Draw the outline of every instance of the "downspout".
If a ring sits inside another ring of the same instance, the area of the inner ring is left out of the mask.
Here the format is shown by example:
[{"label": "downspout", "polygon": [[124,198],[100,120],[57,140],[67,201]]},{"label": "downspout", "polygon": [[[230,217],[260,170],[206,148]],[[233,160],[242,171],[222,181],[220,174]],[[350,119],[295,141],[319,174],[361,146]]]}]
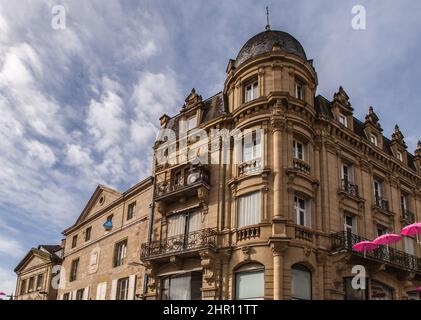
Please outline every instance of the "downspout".
[{"label": "downspout", "polygon": [[[154,219],[154,215],[155,203],[154,198],[156,186],[156,181],[155,177],[152,177],[153,181],[152,198],[152,202],[150,206],[150,217],[148,229],[148,233],[147,248],[149,248],[152,240],[153,225]],[[142,300],[146,300],[145,299],[147,288],[148,277],[145,271],[144,274],[143,285]]]}]

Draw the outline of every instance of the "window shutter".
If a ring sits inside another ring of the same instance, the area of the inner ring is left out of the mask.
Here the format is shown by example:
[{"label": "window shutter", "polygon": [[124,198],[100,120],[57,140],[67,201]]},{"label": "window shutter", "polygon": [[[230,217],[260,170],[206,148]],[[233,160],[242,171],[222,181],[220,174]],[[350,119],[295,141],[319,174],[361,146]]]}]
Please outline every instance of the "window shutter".
[{"label": "window shutter", "polygon": [[58,297],[58,300],[63,300],[63,296],[61,293]]},{"label": "window shutter", "polygon": [[133,300],[135,299],[135,295],[136,279],[136,275],[132,275],[129,277],[129,281],[128,294],[127,300]]},{"label": "window shutter", "polygon": [[76,295],[77,291],[78,290],[75,290],[71,292],[71,300],[76,300],[76,299],[77,293]]},{"label": "window shutter", "polygon": [[104,300],[106,299],[106,295],[107,283],[105,282],[101,283],[99,283],[97,287],[96,300]]},{"label": "window shutter", "polygon": [[115,279],[113,280],[112,281],[111,291],[110,300],[116,300],[117,283],[117,281],[119,280]]}]

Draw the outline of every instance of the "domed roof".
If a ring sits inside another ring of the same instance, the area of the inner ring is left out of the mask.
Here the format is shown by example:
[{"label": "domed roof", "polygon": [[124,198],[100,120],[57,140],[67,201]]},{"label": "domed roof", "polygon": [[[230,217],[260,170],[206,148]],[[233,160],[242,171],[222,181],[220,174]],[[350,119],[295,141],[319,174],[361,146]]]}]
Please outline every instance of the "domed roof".
[{"label": "domed roof", "polygon": [[276,44],[283,50],[289,53],[294,54],[303,59],[307,60],[305,52],[302,46],[299,41],[289,34],[282,31],[267,30],[260,33],[248,40],[239,52],[235,61],[235,67],[237,67],[244,62],[261,54],[266,53],[272,51],[273,46]]}]

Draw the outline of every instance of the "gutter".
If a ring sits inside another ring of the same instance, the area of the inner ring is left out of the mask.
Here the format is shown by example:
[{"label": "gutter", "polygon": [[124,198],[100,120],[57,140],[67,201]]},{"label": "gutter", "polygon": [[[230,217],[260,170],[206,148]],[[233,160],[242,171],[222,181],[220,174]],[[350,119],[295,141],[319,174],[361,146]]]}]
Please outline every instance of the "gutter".
[{"label": "gutter", "polygon": [[[152,196],[152,202],[150,206],[150,219],[148,229],[148,234],[147,247],[149,247],[151,243],[152,239],[152,236],[154,219],[155,203],[154,198],[156,186],[156,178],[152,176],[153,181]],[[145,300],[145,297],[147,289],[148,276],[145,271],[144,274],[143,285],[142,300]]]}]

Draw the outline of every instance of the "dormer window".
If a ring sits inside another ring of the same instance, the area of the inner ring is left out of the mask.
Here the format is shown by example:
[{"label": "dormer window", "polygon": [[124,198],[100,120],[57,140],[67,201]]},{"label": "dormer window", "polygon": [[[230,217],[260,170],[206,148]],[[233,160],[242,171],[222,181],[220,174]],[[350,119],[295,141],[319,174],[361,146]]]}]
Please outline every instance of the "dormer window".
[{"label": "dormer window", "polygon": [[295,97],[300,100],[304,100],[304,93],[303,86],[302,82],[301,82],[297,80],[295,84]]},{"label": "dormer window", "polygon": [[402,152],[398,151],[397,152],[397,158],[399,161],[403,161],[403,156]]},{"label": "dormer window", "polygon": [[339,115],[339,120],[340,124],[341,124],[346,127],[348,127],[348,121],[346,116],[342,114]]},{"label": "dormer window", "polygon": [[244,102],[248,102],[253,100],[257,98],[258,96],[258,81],[255,81],[245,86],[244,93]]},{"label": "dormer window", "polygon": [[193,116],[189,118],[186,121],[186,132],[190,132],[189,131],[194,129],[195,127],[196,129],[197,123],[196,116]]},{"label": "dormer window", "polygon": [[370,142],[376,146],[378,146],[378,143],[377,136],[376,136],[373,134],[371,134],[370,137]]}]

